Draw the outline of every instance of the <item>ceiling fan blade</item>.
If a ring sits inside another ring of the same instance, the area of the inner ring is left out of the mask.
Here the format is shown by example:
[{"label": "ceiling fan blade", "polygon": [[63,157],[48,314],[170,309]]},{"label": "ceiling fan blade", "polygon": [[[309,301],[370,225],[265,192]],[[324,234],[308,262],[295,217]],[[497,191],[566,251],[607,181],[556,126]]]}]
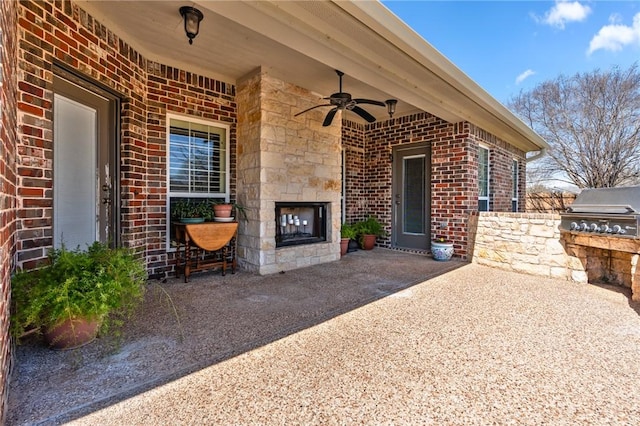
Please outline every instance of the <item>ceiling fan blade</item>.
[{"label": "ceiling fan blade", "polygon": [[317,105],[302,111],[294,115],[295,116],[297,116],[314,109],[320,107],[329,106],[333,106],[330,104],[323,104],[321,105]]},{"label": "ceiling fan blade", "polygon": [[385,103],[380,101],[372,100],[368,99],[356,98],[358,99],[353,99],[354,102],[358,104],[369,104],[381,106],[385,106]]},{"label": "ceiling fan blade", "polygon": [[329,111],[326,116],[323,123],[323,126],[329,126],[332,122],[333,119],[335,115],[338,110],[338,108],[336,107]]},{"label": "ceiling fan blade", "polygon": [[357,106],[352,106],[354,107],[350,110],[357,114],[370,123],[375,122],[376,118],[372,115],[363,109]]}]

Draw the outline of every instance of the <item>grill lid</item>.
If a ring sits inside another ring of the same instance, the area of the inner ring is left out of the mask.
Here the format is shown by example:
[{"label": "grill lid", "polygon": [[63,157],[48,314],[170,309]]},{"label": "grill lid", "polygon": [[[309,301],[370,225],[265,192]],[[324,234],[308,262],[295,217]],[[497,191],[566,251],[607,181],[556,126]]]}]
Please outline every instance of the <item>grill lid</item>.
[{"label": "grill lid", "polygon": [[574,213],[629,214],[638,214],[640,211],[640,186],[633,186],[631,187],[584,189],[566,211]]}]

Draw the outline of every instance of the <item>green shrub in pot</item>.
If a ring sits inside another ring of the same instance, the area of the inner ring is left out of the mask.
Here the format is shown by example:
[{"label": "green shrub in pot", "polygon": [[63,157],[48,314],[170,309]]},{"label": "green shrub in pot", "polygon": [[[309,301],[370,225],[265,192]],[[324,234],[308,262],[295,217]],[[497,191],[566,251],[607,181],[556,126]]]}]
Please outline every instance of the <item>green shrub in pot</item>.
[{"label": "green shrub in pot", "polygon": [[341,226],[341,238],[348,239],[354,239],[357,237],[357,233],[355,227],[352,225],[347,223],[343,223]]},{"label": "green shrub in pot", "polygon": [[[50,250],[48,264],[40,269],[17,272],[12,279],[11,333],[18,340],[28,331],[39,331],[45,333],[66,321],[72,324],[79,318],[99,325],[100,332],[116,331],[142,300],[147,277],[144,261],[136,257],[130,250],[123,248],[110,248],[106,244],[95,242],[85,250],[78,248],[71,250],[64,247]],[[50,342],[53,346],[57,342]]]},{"label": "green shrub in pot", "polygon": [[383,237],[387,235],[382,224],[374,216],[370,216],[366,219],[358,222],[354,224],[360,246],[366,250],[372,249],[375,243],[376,237]]}]

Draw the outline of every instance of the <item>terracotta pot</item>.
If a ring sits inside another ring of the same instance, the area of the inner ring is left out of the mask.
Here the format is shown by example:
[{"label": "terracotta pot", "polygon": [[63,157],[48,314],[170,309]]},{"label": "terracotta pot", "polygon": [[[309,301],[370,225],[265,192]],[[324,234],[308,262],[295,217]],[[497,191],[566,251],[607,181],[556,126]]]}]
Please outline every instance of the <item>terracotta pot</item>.
[{"label": "terracotta pot", "polygon": [[217,204],[213,206],[213,208],[215,217],[222,217],[227,218],[231,217],[232,207],[234,207],[230,204]]},{"label": "terracotta pot", "polygon": [[346,253],[347,255],[350,240],[349,238],[341,238],[341,256],[344,256]]},{"label": "terracotta pot", "polygon": [[375,235],[368,234],[364,234],[362,237],[362,248],[365,250],[372,250],[374,247],[376,239]]},{"label": "terracotta pot", "polygon": [[63,321],[52,327],[46,329],[44,333],[45,340],[48,344],[50,348],[60,350],[65,350],[78,348],[91,342],[96,338],[100,323],[99,319],[91,320],[83,318],[74,318]]}]

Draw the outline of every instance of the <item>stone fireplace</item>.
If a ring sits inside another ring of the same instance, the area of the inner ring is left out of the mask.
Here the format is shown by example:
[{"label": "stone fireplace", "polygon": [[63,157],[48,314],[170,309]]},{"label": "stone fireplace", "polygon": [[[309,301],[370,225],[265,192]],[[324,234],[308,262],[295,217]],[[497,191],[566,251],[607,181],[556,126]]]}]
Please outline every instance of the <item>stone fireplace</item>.
[{"label": "stone fireplace", "polygon": [[[258,69],[238,82],[237,91],[238,118],[237,135],[237,186],[238,202],[246,207],[248,220],[240,224],[238,243],[238,255],[242,268],[264,274],[269,274],[334,261],[340,259],[341,189],[341,121],[338,116],[331,126],[322,127],[325,111],[320,109],[294,118],[295,113],[317,104],[321,97],[297,86],[279,80],[260,69]],[[286,226],[282,228],[282,215],[286,215]],[[296,229],[294,216],[298,216],[299,225]],[[324,225],[320,225],[318,214],[322,216]],[[315,235],[303,237],[312,230]],[[289,224],[289,214],[294,223]],[[302,223],[307,220],[307,230]]]}]

